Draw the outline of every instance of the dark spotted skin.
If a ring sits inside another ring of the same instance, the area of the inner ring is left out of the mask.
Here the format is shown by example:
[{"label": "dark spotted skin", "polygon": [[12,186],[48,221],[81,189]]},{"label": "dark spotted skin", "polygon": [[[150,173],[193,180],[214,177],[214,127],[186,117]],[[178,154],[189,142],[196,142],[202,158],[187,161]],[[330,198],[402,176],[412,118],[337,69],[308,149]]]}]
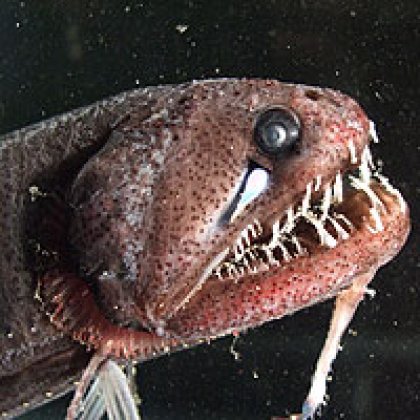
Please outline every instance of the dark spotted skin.
[{"label": "dark spotted skin", "polygon": [[[204,269],[215,256],[232,243],[238,232],[255,218],[267,220],[280,214],[304,192],[307,183],[320,173],[327,179],[348,162],[347,142],[351,137],[358,151],[367,143],[368,122],[358,105],[348,97],[335,92],[279,83],[274,81],[230,81],[186,86],[179,102],[169,103],[161,114],[142,122],[135,119],[128,120],[113,133],[107,146],[85,166],[74,183],[71,200],[77,211],[71,230],[71,239],[83,262],[84,273],[111,273],[94,281],[101,295],[101,305],[115,320],[139,323],[152,329],[163,327],[166,319],[174,316],[173,312],[181,300],[192,290]],[[299,154],[274,162],[259,152],[253,140],[253,128],[256,118],[263,110],[274,106],[284,106],[298,111],[304,128]],[[250,159],[272,170],[272,188],[252,205],[252,209],[234,225],[219,227],[217,221],[235,193]],[[356,121],[360,126],[360,132],[346,126],[347,121]]]},{"label": "dark spotted skin", "polygon": [[[106,354],[121,357],[152,356],[140,346],[133,347],[134,338],[149,334],[148,340],[158,343],[154,349],[158,354],[164,346],[175,347],[184,341],[190,343],[255,326],[332,296],[350,283],[354,275],[381,265],[398,251],[407,234],[408,216],[391,217],[384,234],[364,248],[370,238],[364,230],[345,246],[318,253],[315,258],[300,259],[297,264],[285,265],[272,272],[221,281],[211,277],[199,285],[203,273],[214,258],[233,243],[239,232],[255,218],[270,226],[287,207],[301,199],[309,182],[322,175],[324,183],[332,180],[336,172],[350,168],[348,142],[352,141],[359,156],[368,139],[368,120],[358,105],[346,96],[334,91],[263,80],[217,80],[129,92],[29,129],[11,133],[0,146],[1,199],[8,204],[1,210],[1,258],[0,275],[3,306],[2,320],[0,390],[6,396],[0,404],[0,410],[23,411],[22,403],[42,403],[46,391],[61,392],[67,389],[87,357],[82,347],[63,336],[60,330]],[[31,236],[26,221],[32,218],[28,189],[33,183],[58,195],[69,209],[69,219],[57,227],[58,236],[66,239],[56,246],[57,262],[41,283],[45,307],[34,300],[38,274],[31,259],[25,258],[24,245]],[[302,121],[302,134],[297,152],[275,161],[259,151],[253,139],[254,124],[259,114],[268,108],[278,106],[293,109]],[[269,188],[260,196],[231,224],[220,223],[221,217],[238,189],[250,160],[270,170]],[[42,383],[35,385],[21,373],[25,367],[29,373],[59,360],[64,370],[48,373]],[[90,314],[69,305],[77,300],[78,290],[94,307]],[[67,311],[58,313],[55,297],[60,291],[71,292],[76,299],[58,301]],[[49,303],[54,303],[52,310],[56,330],[44,315]],[[86,334],[85,328],[95,324],[95,334]],[[120,343],[113,349],[105,344],[111,339]],[[2,388],[6,375],[8,388]],[[315,271],[321,276],[313,282]],[[391,199],[390,208],[397,206]]]},{"label": "dark spotted skin", "polygon": [[0,315],[0,413],[5,416],[13,416],[58,396],[70,389],[91,356],[85,348],[65,336],[50,323],[38,301],[34,299],[36,284],[34,261],[26,255],[32,241],[27,229],[34,227],[29,187],[35,185],[45,190],[64,194],[83,163],[105,144],[114,126],[130,111],[145,117],[150,114],[160,101],[165,102],[165,97],[171,90],[166,87],[137,90],[125,93],[104,101],[8,134],[0,138]]}]

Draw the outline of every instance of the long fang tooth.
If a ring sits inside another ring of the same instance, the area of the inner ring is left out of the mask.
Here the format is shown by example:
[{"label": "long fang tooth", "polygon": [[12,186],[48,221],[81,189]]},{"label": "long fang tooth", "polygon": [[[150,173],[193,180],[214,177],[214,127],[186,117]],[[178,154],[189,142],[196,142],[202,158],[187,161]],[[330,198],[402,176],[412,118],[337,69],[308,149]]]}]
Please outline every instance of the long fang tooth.
[{"label": "long fang tooth", "polygon": [[306,188],[306,192],[304,197],[302,201],[301,207],[301,211],[302,215],[306,215],[308,210],[310,206],[310,202],[312,189],[312,182],[311,182],[307,184]]},{"label": "long fang tooth", "polygon": [[364,152],[364,156],[367,161],[370,168],[375,169],[375,165],[373,159],[371,151],[369,147],[370,146],[365,146]]},{"label": "long fang tooth", "polygon": [[321,220],[325,220],[328,216],[328,212],[332,202],[331,197],[332,199],[332,191],[330,185],[328,184],[325,189],[324,194],[321,205],[322,214],[321,216]]},{"label": "long fang tooth", "polygon": [[375,228],[373,229],[369,229],[373,232],[371,233],[377,233],[383,230],[384,229],[380,215],[376,208],[370,208],[370,213],[375,223]]},{"label": "long fang tooth", "polygon": [[361,160],[361,164],[359,167],[360,174],[360,178],[364,184],[369,184],[372,175],[371,172],[370,168],[374,168],[374,167],[371,154],[369,149],[366,145],[362,153]]},{"label": "long fang tooth", "polygon": [[270,246],[271,244],[275,244],[279,241],[280,237],[280,224],[279,220],[276,220],[272,227],[272,237],[270,242]]},{"label": "long fang tooth", "polygon": [[405,212],[406,208],[406,204],[399,190],[397,189],[391,185],[388,178],[380,174],[376,173],[375,176],[380,182],[388,192],[396,197],[399,203],[401,211]]},{"label": "long fang tooth", "polygon": [[350,162],[353,164],[357,163],[357,154],[355,146],[352,140],[350,139],[347,144],[350,154]]},{"label": "long fang tooth", "polygon": [[328,216],[328,220],[329,220],[340,237],[342,239],[348,239],[350,236],[348,232],[340,225],[334,217],[330,216]]},{"label": "long fang tooth", "polygon": [[317,175],[315,180],[314,189],[315,192],[319,190],[322,182],[322,177],[321,175]]},{"label": "long fang tooth", "polygon": [[315,228],[319,236],[321,244],[324,245],[328,246],[330,248],[334,248],[337,244],[337,242],[332,235],[330,235],[328,231],[325,228],[322,221],[316,218],[316,216],[312,214],[307,214],[306,218]]},{"label": "long fang tooth", "polygon": [[375,125],[373,121],[369,120],[369,133],[371,138],[374,143],[379,143],[379,138],[376,131]]},{"label": "long fang tooth", "polygon": [[333,186],[333,202],[340,203],[343,201],[343,186],[342,177],[340,173],[341,172],[337,172]]},{"label": "long fang tooth", "polygon": [[384,204],[383,203],[373,190],[371,189],[369,185],[365,183],[361,180],[349,174],[349,178],[351,183],[353,187],[366,193],[375,208],[379,207],[380,208],[384,208]]}]

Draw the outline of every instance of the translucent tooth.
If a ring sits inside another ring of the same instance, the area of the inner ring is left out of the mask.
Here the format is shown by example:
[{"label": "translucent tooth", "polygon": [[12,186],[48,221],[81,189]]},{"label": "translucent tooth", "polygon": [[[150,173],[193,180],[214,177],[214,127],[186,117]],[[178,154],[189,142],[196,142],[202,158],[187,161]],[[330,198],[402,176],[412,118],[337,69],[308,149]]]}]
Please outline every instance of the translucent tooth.
[{"label": "translucent tooth", "polygon": [[373,121],[369,120],[369,133],[371,138],[374,143],[379,143],[379,138],[376,131],[375,125]]},{"label": "translucent tooth", "polygon": [[342,177],[340,173],[341,172],[337,172],[333,186],[333,201],[339,203],[343,202],[343,186]]},{"label": "translucent tooth", "polygon": [[377,173],[375,176],[380,182],[386,190],[388,192],[396,197],[399,203],[401,211],[405,212],[406,208],[406,204],[399,190],[392,186],[390,183],[388,178],[382,175]]},{"label": "translucent tooth", "polygon": [[231,276],[235,274],[235,266],[233,264],[229,263],[227,263],[226,266],[228,274],[228,277],[233,277]]},{"label": "translucent tooth", "polygon": [[280,265],[278,260],[274,258],[274,256],[272,251],[269,246],[264,245],[261,249],[266,253],[268,260],[269,264],[274,265],[280,266],[278,265]]},{"label": "translucent tooth", "polygon": [[370,168],[375,169],[376,169],[373,159],[371,151],[369,147],[370,146],[365,146],[364,152],[365,158],[367,161]]},{"label": "translucent tooth", "polygon": [[281,233],[289,233],[294,229],[295,225],[294,220],[295,222],[295,217],[294,213],[293,208],[294,207],[290,206],[285,213],[286,215],[286,220],[284,224],[280,230]]},{"label": "translucent tooth", "polygon": [[322,177],[321,175],[317,175],[315,181],[314,187],[314,191],[318,191],[320,188],[322,181]]},{"label": "translucent tooth", "polygon": [[350,236],[348,232],[340,225],[334,217],[330,216],[328,216],[328,219],[332,224],[337,233],[340,237],[342,239],[348,239]]},{"label": "translucent tooth", "polygon": [[353,164],[357,163],[357,154],[355,146],[353,141],[350,139],[347,144],[350,154],[350,162]]},{"label": "translucent tooth", "polygon": [[244,240],[245,240],[245,244],[248,246],[250,246],[250,240],[248,234],[249,233],[245,230],[241,232],[241,235]]},{"label": "translucent tooth", "polygon": [[373,190],[369,187],[369,185],[365,183],[361,180],[351,175],[349,175],[350,182],[353,187],[366,193],[375,208],[379,207],[380,208],[384,208],[384,204],[383,203]]},{"label": "translucent tooth", "polygon": [[245,250],[241,240],[239,240],[236,242],[236,246],[234,250],[235,258],[236,262],[237,261],[241,260],[244,254]]},{"label": "translucent tooth", "polygon": [[354,229],[354,225],[353,224],[344,214],[338,213],[334,213],[333,215],[335,218],[336,219],[343,221],[348,227],[350,230]]},{"label": "translucent tooth", "polygon": [[273,225],[272,228],[272,237],[270,242],[270,246],[273,242],[274,244],[278,242],[280,238],[280,223],[278,219]]},{"label": "translucent tooth", "polygon": [[380,215],[376,208],[372,207],[369,211],[373,219],[375,224],[375,228],[372,228],[368,226],[369,230],[373,233],[377,233],[383,230],[384,229]]},{"label": "translucent tooth", "polygon": [[291,260],[292,257],[285,246],[282,242],[279,242],[278,245],[282,252],[283,259],[287,262]]},{"label": "translucent tooth", "polygon": [[325,189],[324,194],[321,205],[322,214],[321,216],[321,220],[325,220],[328,216],[328,212],[332,202],[331,197],[332,199],[332,191],[330,185],[328,184]]},{"label": "translucent tooth", "polygon": [[298,256],[303,254],[303,249],[297,237],[293,235],[291,238],[291,241],[295,248]]},{"label": "translucent tooth", "polygon": [[337,242],[333,236],[329,234],[329,233],[325,228],[322,221],[316,218],[316,216],[312,214],[307,214],[306,218],[315,228],[316,229],[320,239],[321,244],[324,245],[328,246],[330,248],[334,248],[337,244]]},{"label": "translucent tooth", "polygon": [[362,153],[361,160],[361,165],[359,166],[360,178],[364,184],[369,184],[372,175],[371,172],[370,168],[373,167],[373,163],[371,154],[369,149],[366,145]]},{"label": "translucent tooth", "polygon": [[293,206],[290,206],[287,211],[287,223],[291,225],[294,224],[294,213]]},{"label": "translucent tooth", "polygon": [[310,203],[312,188],[312,182],[311,182],[307,184],[306,188],[306,192],[304,197],[302,201],[301,207],[301,211],[302,215],[306,215],[308,210],[310,207]]},{"label": "translucent tooth", "polygon": [[257,233],[254,225],[252,224],[248,226],[248,229],[250,233],[252,238],[256,239],[258,235]]}]

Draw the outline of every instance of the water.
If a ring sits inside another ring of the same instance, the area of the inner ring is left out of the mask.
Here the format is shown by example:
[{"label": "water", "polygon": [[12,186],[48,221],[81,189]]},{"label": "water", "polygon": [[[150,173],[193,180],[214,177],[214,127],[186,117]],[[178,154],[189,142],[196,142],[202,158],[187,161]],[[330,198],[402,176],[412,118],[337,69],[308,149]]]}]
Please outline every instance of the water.
[{"label": "water", "polygon": [[[341,89],[357,99],[376,123],[382,142],[373,150],[385,161],[385,170],[411,204],[414,225],[410,241],[399,258],[380,271],[373,284],[378,296],[362,304],[351,326],[353,333],[346,335],[343,350],[334,366],[333,380],[329,388],[332,402],[324,410],[326,419],[417,419],[420,406],[420,322],[418,273],[420,265],[419,209],[420,191],[418,186],[420,145],[418,138],[420,7],[418,1],[327,1],[213,1],[144,1],[71,1],[4,1],[0,10],[0,129],[3,133],[132,87],[177,82],[206,77],[265,77]],[[139,384],[144,419],[268,419],[270,415],[297,411],[308,389],[311,372],[326,333],[332,304],[326,303],[250,332],[239,339],[234,348],[242,355],[237,362],[229,350],[232,338],[146,363],[140,369]],[[22,418],[54,419],[63,417],[69,398],[63,398]]]}]

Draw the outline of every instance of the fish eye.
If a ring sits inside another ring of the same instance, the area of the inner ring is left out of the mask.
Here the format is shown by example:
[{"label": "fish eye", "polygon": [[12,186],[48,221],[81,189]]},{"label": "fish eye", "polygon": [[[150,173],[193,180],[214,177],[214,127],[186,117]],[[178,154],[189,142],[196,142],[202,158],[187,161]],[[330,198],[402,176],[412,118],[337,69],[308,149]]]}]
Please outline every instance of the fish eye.
[{"label": "fish eye", "polygon": [[299,118],[292,110],[279,107],[266,110],[258,116],[254,130],[254,140],[261,152],[273,157],[280,157],[291,150],[296,146],[301,134],[301,126]]}]

